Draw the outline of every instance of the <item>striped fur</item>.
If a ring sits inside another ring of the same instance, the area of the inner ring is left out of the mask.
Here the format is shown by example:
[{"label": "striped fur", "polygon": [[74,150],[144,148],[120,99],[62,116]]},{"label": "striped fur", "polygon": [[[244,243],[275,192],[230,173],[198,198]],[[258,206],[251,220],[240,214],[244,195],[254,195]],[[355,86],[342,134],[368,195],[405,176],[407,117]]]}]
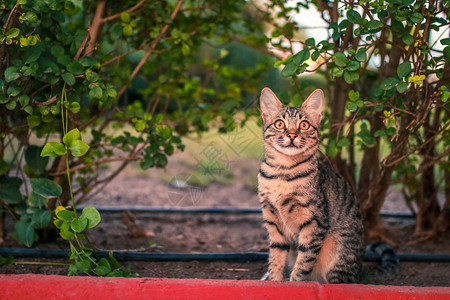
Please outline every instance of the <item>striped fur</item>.
[{"label": "striped fur", "polygon": [[263,212],[264,224],[269,234],[270,243],[269,266],[269,280],[284,280],[283,273],[287,270],[291,281],[308,280],[315,280],[325,283],[350,283],[359,281],[364,251],[364,233],[361,212],[350,185],[327,164],[320,162],[315,156],[320,142],[319,135],[323,109],[323,93],[319,90],[314,91],[301,108],[284,107],[270,89],[266,88],[261,93],[261,109],[263,121],[263,130],[265,153],[258,176],[259,194]]}]

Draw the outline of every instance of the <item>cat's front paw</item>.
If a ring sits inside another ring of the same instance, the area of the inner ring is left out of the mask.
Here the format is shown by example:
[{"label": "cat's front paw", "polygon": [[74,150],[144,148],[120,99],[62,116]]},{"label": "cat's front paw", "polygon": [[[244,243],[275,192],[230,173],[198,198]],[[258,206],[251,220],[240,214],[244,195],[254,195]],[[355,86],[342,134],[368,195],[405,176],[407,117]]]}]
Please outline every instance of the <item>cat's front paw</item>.
[{"label": "cat's front paw", "polygon": [[290,281],[305,281],[305,280],[304,276],[300,276],[302,275],[292,273],[290,277]]},{"label": "cat's front paw", "polygon": [[283,280],[283,276],[281,275],[276,275],[270,274],[268,278],[268,280],[275,281],[281,281]]}]

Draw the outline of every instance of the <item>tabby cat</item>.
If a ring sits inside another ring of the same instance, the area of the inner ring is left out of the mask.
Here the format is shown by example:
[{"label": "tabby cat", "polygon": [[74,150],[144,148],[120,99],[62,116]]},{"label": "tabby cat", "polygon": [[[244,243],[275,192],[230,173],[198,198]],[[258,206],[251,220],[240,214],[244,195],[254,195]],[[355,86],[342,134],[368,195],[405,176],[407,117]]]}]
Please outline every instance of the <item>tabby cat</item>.
[{"label": "tabby cat", "polygon": [[[263,134],[265,153],[258,176],[259,195],[265,224],[269,235],[270,246],[269,263],[269,279],[279,281],[284,279],[286,269],[291,281],[315,280],[324,283],[348,283],[359,282],[364,254],[364,231],[361,212],[350,185],[327,164],[319,161],[316,155],[320,141],[319,136],[324,104],[324,96],[322,90],[315,90],[300,108],[283,106],[274,93],[268,88],[264,88],[261,93],[260,102],[263,125]],[[388,259],[388,265],[392,262]]]}]

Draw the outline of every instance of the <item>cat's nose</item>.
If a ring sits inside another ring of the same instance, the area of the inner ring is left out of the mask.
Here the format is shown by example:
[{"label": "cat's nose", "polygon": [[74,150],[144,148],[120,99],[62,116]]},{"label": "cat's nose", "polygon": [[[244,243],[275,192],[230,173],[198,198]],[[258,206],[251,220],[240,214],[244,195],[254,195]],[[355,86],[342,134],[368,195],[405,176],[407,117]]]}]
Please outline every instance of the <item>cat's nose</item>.
[{"label": "cat's nose", "polygon": [[297,136],[297,134],[293,133],[288,133],[287,135],[290,139],[292,142]]}]

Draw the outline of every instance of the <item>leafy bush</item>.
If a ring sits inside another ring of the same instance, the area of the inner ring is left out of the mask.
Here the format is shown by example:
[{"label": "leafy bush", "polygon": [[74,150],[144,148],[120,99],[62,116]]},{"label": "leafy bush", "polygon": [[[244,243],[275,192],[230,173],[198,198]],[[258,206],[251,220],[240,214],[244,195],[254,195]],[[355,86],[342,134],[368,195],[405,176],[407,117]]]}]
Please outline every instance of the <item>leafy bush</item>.
[{"label": "leafy bush", "polygon": [[[21,243],[29,247],[39,238],[36,230],[48,227],[53,219],[62,236],[70,242],[75,253],[86,252],[83,262],[90,261],[90,251],[77,241],[84,238],[84,230],[94,226],[85,211],[78,217],[75,206],[98,192],[131,161],[138,161],[142,169],[163,168],[176,149],[184,150],[180,136],[195,131],[207,131],[211,122],[221,123],[222,131],[231,130],[236,126],[233,115],[257,89],[258,75],[269,68],[259,54],[253,64],[236,68],[226,65],[227,50],[215,49],[214,44],[230,42],[230,36],[251,37],[254,32],[261,32],[262,25],[253,22],[243,13],[247,5],[245,1],[138,1],[109,1],[103,0],[92,2],[56,0],[10,1],[0,3],[2,29],[0,36],[0,178],[0,217],[7,211],[16,219],[14,236]],[[115,161],[122,163],[105,178],[99,178],[97,170],[103,164]],[[78,270],[87,270],[81,261],[77,261]]]}]

